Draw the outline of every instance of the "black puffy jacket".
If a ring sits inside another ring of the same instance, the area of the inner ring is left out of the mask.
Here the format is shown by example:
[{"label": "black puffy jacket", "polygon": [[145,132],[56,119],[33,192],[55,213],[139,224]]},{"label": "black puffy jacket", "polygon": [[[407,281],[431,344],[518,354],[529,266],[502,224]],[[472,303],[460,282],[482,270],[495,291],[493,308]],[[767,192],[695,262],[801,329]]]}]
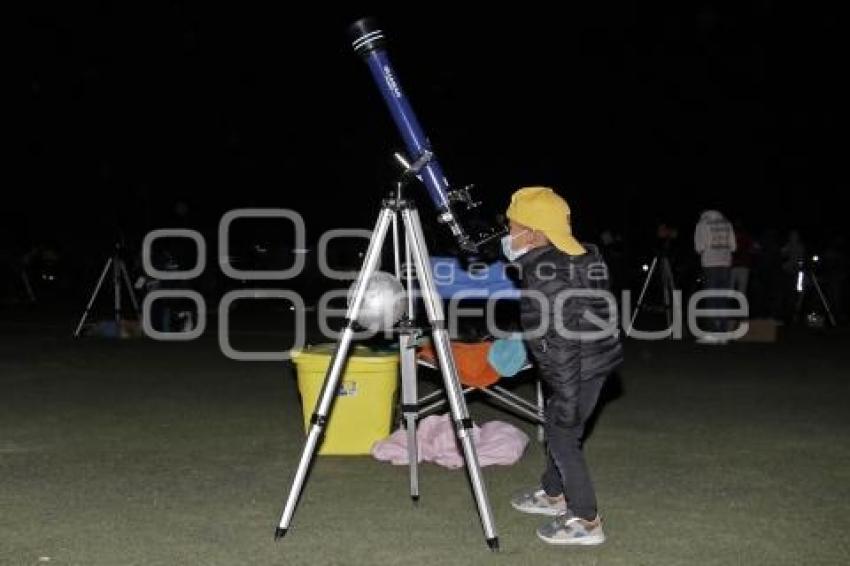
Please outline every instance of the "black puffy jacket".
[{"label": "black puffy jacket", "polygon": [[[602,296],[610,290],[610,272],[597,247],[586,243],[587,254],[572,257],[551,245],[533,249],[518,259],[523,289],[521,303],[521,317],[528,348],[537,363],[541,376],[552,389],[549,412],[560,426],[573,426],[579,423],[578,397],[581,381],[606,377],[622,363],[622,350],[617,329],[616,306],[613,295]],[[543,335],[538,337],[527,336],[536,329]]]}]

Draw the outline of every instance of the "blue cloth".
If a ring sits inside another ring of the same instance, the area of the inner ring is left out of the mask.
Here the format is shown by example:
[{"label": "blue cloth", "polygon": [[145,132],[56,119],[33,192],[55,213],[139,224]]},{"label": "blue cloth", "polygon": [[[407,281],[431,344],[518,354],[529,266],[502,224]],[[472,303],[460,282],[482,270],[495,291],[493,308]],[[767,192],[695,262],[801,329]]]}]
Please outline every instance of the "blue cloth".
[{"label": "blue cloth", "polygon": [[435,284],[441,297],[445,299],[450,299],[456,296],[460,299],[487,299],[497,293],[496,298],[501,299],[520,299],[520,292],[513,281],[507,276],[506,271],[507,263],[500,261],[487,264],[483,262],[472,262],[469,270],[464,268],[456,257],[431,257],[431,263]]},{"label": "blue cloth", "polygon": [[527,352],[522,339],[518,338],[511,338],[507,339],[498,339],[494,341],[488,353],[488,361],[493,368],[503,377],[512,377],[521,371],[525,366],[527,362]]}]

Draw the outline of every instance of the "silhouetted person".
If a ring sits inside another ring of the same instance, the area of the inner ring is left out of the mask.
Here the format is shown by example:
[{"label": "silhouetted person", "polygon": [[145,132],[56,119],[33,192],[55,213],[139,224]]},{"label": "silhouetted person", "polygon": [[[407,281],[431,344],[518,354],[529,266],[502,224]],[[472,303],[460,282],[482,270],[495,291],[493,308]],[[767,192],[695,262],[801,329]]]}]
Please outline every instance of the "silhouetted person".
[{"label": "silhouetted person", "polygon": [[791,230],[789,234],[788,239],[781,249],[783,260],[783,270],[789,273],[797,273],[799,261],[805,260],[805,247],[800,234],[797,230]]},{"label": "silhouetted person", "polygon": [[798,273],[805,262],[806,249],[800,234],[797,230],[791,230],[785,243],[781,249],[783,279],[783,283],[781,292],[782,300],[782,319],[792,319],[796,296],[796,282]]},{"label": "silhouetted person", "polygon": [[764,231],[759,240],[759,255],[755,258],[754,269],[754,274],[759,290],[758,303],[763,305],[762,314],[766,314],[775,320],[781,320],[784,281],[783,277],[781,247],[779,240],[779,235],[776,229],[771,228]]},{"label": "silhouetted person", "polygon": [[736,248],[732,258],[731,283],[733,289],[747,296],[748,292],[750,276],[756,245],[743,223],[739,221],[735,224],[734,232],[736,244]]}]

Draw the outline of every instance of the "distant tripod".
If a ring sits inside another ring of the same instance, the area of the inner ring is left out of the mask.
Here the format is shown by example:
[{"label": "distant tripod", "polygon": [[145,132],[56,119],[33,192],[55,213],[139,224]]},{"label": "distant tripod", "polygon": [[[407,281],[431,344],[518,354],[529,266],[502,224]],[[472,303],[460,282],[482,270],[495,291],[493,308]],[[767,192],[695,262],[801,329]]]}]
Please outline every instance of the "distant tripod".
[{"label": "distant tripod", "polygon": [[22,266],[19,270],[20,280],[21,278],[22,287],[30,304],[33,304],[37,302],[36,296],[35,295],[31,284],[30,279],[25,266]]},{"label": "distant tripod", "polygon": [[122,245],[118,241],[114,247],[113,255],[108,258],[89,301],[79,321],[74,333],[75,338],[79,337],[81,331],[90,313],[108,273],[112,273],[113,302],[114,310],[113,314],[116,326],[120,331],[122,316],[121,281],[125,284],[132,304],[137,317],[139,316],[139,306],[128,273],[125,262],[121,255]]},{"label": "distant tripod", "polygon": [[644,267],[647,273],[640,295],[635,307],[629,327],[625,333],[629,334],[633,328],[637,317],[644,304],[645,297],[656,270],[659,271],[661,280],[663,308],[665,313],[668,327],[672,326],[673,318],[673,300],[676,287],[670,260],[666,253],[659,251],[652,261],[649,267]]},{"label": "distant tripod", "polygon": [[[807,296],[811,288],[814,288],[830,322],[833,327],[837,326],[836,322],[828,301],[822,290],[818,279],[811,266],[802,259],[798,261],[798,268],[796,278],[796,290],[797,296],[793,318],[794,323],[798,322]],[[816,256],[813,261],[818,261]]]}]

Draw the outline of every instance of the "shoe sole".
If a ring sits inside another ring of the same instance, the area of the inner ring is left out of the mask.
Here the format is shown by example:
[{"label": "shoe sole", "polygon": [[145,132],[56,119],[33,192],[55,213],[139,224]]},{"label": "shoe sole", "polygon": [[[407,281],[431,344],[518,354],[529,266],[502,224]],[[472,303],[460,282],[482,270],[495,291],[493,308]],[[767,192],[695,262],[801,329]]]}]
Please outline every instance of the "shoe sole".
[{"label": "shoe sole", "polygon": [[512,502],[511,501],[511,506],[515,509],[523,513],[537,515],[552,516],[556,516],[564,512],[564,509],[551,509],[535,507],[522,507]]},{"label": "shoe sole", "polygon": [[604,534],[600,535],[590,536],[578,539],[558,540],[546,538],[537,531],[537,535],[539,539],[548,544],[554,545],[573,546],[594,546],[603,544],[605,542],[606,538]]}]

